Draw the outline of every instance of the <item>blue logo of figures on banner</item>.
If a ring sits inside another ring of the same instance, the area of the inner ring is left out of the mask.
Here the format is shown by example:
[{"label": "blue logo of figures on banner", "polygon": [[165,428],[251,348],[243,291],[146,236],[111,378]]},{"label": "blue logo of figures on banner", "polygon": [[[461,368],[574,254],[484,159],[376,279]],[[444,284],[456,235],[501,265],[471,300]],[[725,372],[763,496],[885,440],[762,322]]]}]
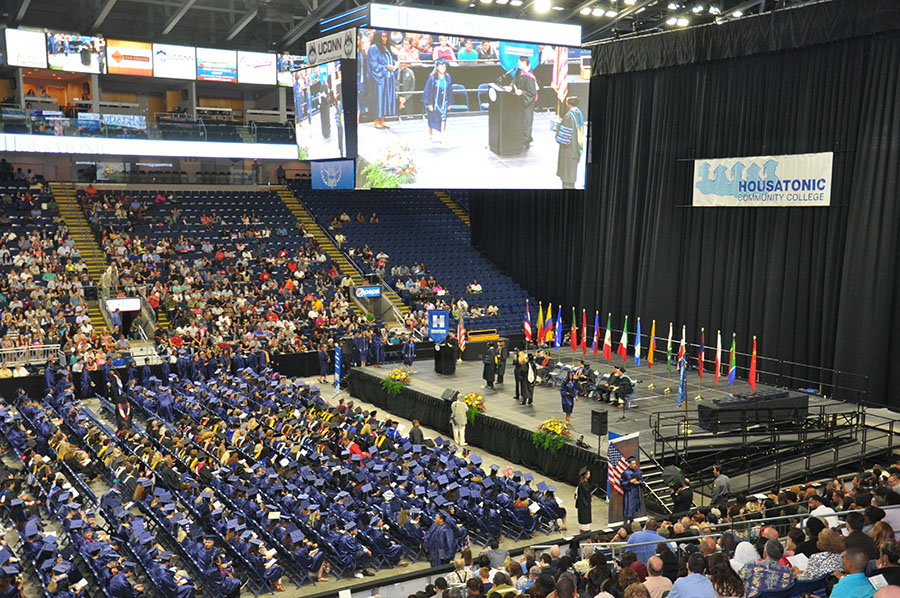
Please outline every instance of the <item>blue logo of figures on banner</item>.
[{"label": "blue logo of figures on banner", "polygon": [[311,162],[311,181],[313,189],[326,190],[352,190],[355,186],[355,166],[353,160],[335,160],[331,161],[317,161]]},{"label": "blue logo of figures on banner", "polygon": [[448,310],[432,310],[428,312],[428,333],[430,338],[438,345],[442,342],[449,336],[449,324],[450,314]]}]

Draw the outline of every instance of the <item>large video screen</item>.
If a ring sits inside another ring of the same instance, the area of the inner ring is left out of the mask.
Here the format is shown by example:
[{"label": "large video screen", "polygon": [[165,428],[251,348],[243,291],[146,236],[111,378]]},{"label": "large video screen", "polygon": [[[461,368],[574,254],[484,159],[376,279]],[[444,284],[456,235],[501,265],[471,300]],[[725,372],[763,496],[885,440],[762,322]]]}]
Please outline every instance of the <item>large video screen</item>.
[{"label": "large video screen", "polygon": [[277,76],[278,85],[289,87],[293,87],[293,72],[306,66],[307,61],[305,56],[297,55],[286,53],[279,53],[276,60]]},{"label": "large video screen", "polygon": [[213,81],[237,83],[237,61],[236,52],[232,50],[228,50],[205,48],[196,48],[197,70],[197,80],[202,81]]},{"label": "large video screen", "polygon": [[197,72],[195,47],[153,43],[154,62],[153,60],[154,77],[177,79],[192,80],[196,78]]},{"label": "large video screen", "polygon": [[589,76],[581,67],[583,51],[579,48],[413,32],[360,29],[357,37],[358,151],[356,185],[360,187],[468,188],[584,188]]},{"label": "large video screen", "polygon": [[137,42],[108,39],[106,44],[107,60],[107,73],[112,74],[153,77],[153,48],[151,43]]},{"label": "large video screen", "polygon": [[276,81],[276,55],[273,53],[238,51],[237,79],[239,83],[246,84],[252,84],[275,85]]},{"label": "large video screen", "polygon": [[59,33],[47,33],[47,44],[48,64],[50,69],[85,73],[96,74],[106,74],[106,65],[105,42],[104,37]]},{"label": "large video screen", "polygon": [[35,68],[47,68],[47,42],[45,34],[41,31],[33,31],[7,28],[5,32],[7,59],[8,65]]},{"label": "large video screen", "polygon": [[345,132],[345,103],[342,83],[345,64],[340,61],[334,61],[312,67],[304,68],[293,73],[294,120],[300,159],[313,160],[342,158],[347,156],[347,138]]}]

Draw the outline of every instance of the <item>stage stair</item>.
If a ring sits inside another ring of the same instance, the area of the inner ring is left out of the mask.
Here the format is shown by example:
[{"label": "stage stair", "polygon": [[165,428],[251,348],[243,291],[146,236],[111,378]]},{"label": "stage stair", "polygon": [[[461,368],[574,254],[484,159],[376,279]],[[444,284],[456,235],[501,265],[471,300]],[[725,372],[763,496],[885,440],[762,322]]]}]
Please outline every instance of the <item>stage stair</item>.
[{"label": "stage stair", "polygon": [[435,191],[435,195],[457,216],[469,227],[471,227],[470,217],[467,211],[457,202],[453,199],[447,191]]},{"label": "stage stair", "polygon": [[[89,276],[96,287],[100,289],[100,278],[108,265],[105,254],[98,245],[90,226],[77,201],[75,184],[70,182],[52,182],[49,187],[56,201],[59,213],[68,229],[69,237],[75,242],[75,246],[86,265]],[[109,328],[100,310],[98,300],[87,301],[89,315],[95,331],[101,332]]]},{"label": "stage stair", "polygon": [[642,455],[640,468],[645,486],[644,498],[647,511],[652,514],[667,517],[672,514],[674,505],[671,493],[663,478],[663,466],[645,449],[641,448]]},{"label": "stage stair", "polygon": [[[312,215],[298,199],[289,187],[282,185],[273,185],[272,188],[282,201],[294,215],[296,219],[317,242],[328,258],[334,262],[342,274],[350,276],[355,286],[366,285],[366,280],[362,273],[337,246],[330,235],[318,224]],[[409,313],[409,309],[396,294],[391,291],[384,294],[403,316]],[[361,306],[351,298],[351,305],[355,313],[362,315],[366,313]]]}]

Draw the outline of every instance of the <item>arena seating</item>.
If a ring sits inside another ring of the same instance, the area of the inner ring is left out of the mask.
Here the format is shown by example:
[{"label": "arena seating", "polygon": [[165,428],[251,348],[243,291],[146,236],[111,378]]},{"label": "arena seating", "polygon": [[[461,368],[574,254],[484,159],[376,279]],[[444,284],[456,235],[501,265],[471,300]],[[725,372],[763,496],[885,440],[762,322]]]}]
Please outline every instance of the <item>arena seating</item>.
[{"label": "arena seating", "polygon": [[[468,227],[432,193],[427,191],[372,191],[350,195],[303,189],[296,185],[294,190],[324,228],[345,212],[351,217],[350,223],[344,223],[340,231],[347,239],[342,249],[357,248],[366,245],[375,253],[383,251],[390,255],[387,270],[394,264],[424,263],[428,274],[450,293],[443,298],[446,303],[464,297],[470,305],[484,308],[492,304],[499,308],[499,316],[484,316],[467,322],[467,329],[495,328],[504,333],[521,331],[527,293],[507,276],[499,272],[470,244]],[[480,295],[465,294],[466,287],[476,279],[484,289]],[[368,223],[373,211],[378,217],[379,223]],[[365,223],[356,222],[356,214],[363,214]],[[386,279],[393,285],[397,282],[388,275]]]}]

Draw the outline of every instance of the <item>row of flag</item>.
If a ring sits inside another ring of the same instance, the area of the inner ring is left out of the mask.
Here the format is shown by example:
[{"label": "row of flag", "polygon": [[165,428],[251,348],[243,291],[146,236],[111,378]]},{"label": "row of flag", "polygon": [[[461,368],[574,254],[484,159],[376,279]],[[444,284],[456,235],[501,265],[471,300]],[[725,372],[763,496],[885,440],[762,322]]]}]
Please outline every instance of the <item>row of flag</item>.
[{"label": "row of flag", "polygon": [[[526,310],[523,325],[526,340],[538,344],[548,342],[552,339],[556,349],[560,349],[563,335],[561,309],[557,311],[555,325],[552,313],[552,306],[548,306],[546,320],[544,317],[543,306],[539,304],[539,315],[536,330],[532,328],[529,303],[526,299]],[[571,349],[577,352],[579,345],[585,355],[587,354],[587,336],[588,326],[586,312],[582,310],[581,336],[579,340],[576,312],[573,307],[570,337]],[[613,353],[611,314],[609,314],[602,342],[602,354],[604,359],[611,362]],[[627,361],[629,336],[628,331],[628,317],[627,314],[616,352],[623,361]],[[686,349],[686,327],[683,325],[681,339],[675,361],[683,376],[687,360]],[[728,385],[733,385],[736,373],[736,335],[733,333],[728,365]],[[722,365],[722,340],[720,330],[717,334],[715,358],[715,385],[719,384]],[[754,337],[748,380],[752,390],[756,390],[757,349],[756,337]],[[656,346],[656,323],[653,319],[649,340],[649,345],[646,356],[648,367],[653,368]],[[638,317],[633,350],[634,361],[637,366],[641,366],[641,321]],[[595,312],[593,339],[591,346],[593,354],[597,358],[599,350],[600,326],[599,313]],[[670,321],[667,341],[666,352],[667,370],[672,371],[673,326]],[[704,373],[705,345],[705,329],[701,329],[701,339],[698,365],[701,381]]]}]

